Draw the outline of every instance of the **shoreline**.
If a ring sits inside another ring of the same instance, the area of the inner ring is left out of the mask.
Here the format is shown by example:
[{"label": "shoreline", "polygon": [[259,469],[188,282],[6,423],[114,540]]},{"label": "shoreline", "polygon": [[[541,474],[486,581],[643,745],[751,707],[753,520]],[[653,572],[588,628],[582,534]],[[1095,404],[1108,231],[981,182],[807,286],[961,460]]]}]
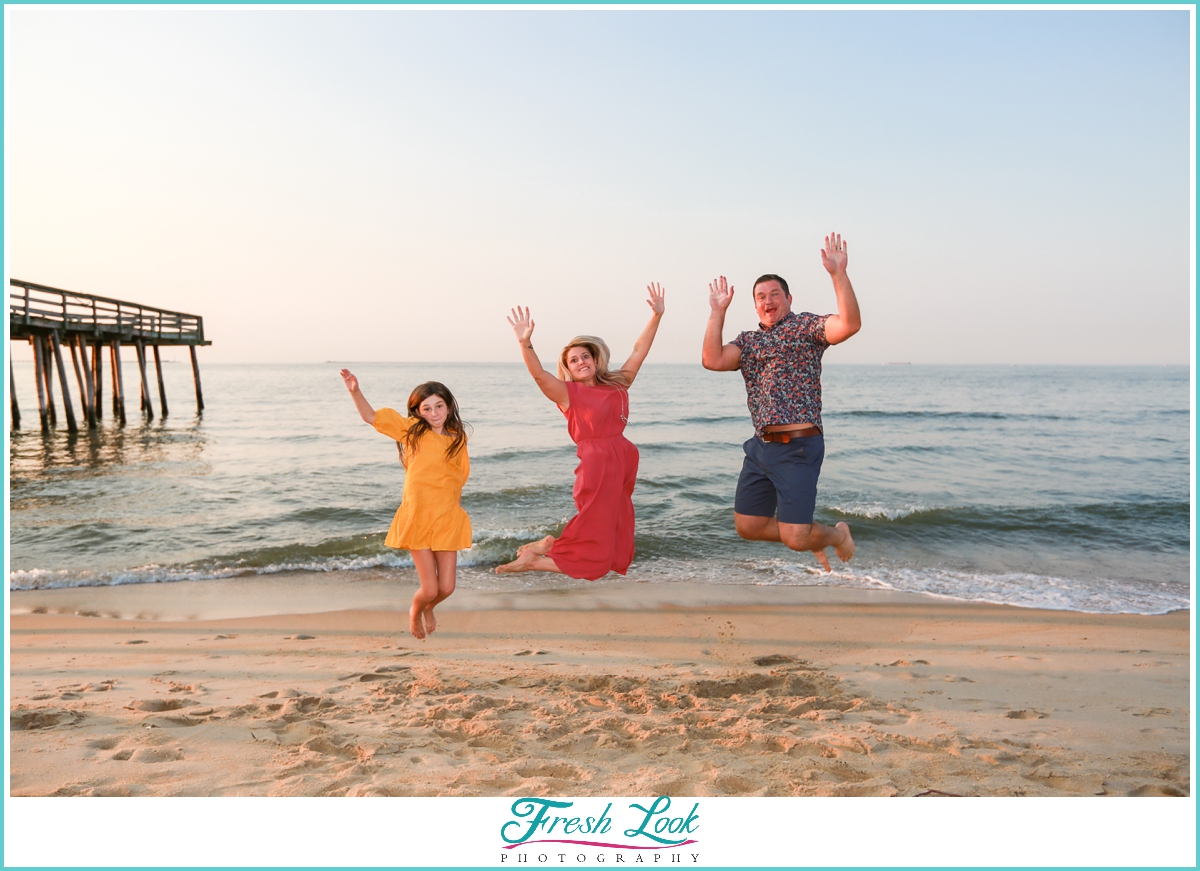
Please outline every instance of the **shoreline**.
[{"label": "shoreline", "polygon": [[[488,592],[461,588],[437,610],[440,628],[424,643],[406,634],[409,584],[379,579],[296,574],[264,585],[210,582],[10,592],[11,791],[13,795],[649,795],[1190,795],[1190,610],[1161,615],[1093,614],[947,601],[920,594],[845,588],[601,582],[583,588]],[[66,608],[139,618],[54,613]]]},{"label": "shoreline", "polygon": [[[335,610],[398,610],[406,607],[418,583],[414,568],[384,566],[365,569],[318,571],[303,569],[226,577],[8,590],[11,615],[38,613],[78,614],[93,617],[158,620],[193,620],[283,614],[319,613]],[[636,607],[663,605],[685,593],[688,603],[721,604],[752,603],[764,597],[780,596],[793,605],[842,598],[848,601],[908,601],[950,606],[1011,608],[1023,611],[1103,616],[1157,617],[1190,612],[1187,606],[1158,612],[1090,611],[1006,602],[990,602],[925,591],[912,591],[832,583],[808,584],[683,581],[613,576],[590,582],[555,575],[548,582],[544,573],[498,576],[487,569],[460,566],[457,590],[438,608],[452,610],[541,607],[567,596],[563,608],[610,606],[626,597],[613,589],[637,588]]]}]

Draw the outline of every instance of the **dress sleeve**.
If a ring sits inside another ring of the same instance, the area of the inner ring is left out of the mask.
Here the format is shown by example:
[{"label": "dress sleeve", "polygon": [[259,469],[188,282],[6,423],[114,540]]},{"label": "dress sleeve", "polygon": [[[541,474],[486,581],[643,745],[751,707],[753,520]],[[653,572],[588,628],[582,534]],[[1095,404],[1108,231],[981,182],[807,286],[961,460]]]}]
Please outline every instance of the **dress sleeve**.
[{"label": "dress sleeve", "polygon": [[383,408],[376,411],[373,426],[379,432],[397,441],[401,441],[407,434],[409,427],[412,423],[412,419],[403,417],[395,410],[391,408]]}]

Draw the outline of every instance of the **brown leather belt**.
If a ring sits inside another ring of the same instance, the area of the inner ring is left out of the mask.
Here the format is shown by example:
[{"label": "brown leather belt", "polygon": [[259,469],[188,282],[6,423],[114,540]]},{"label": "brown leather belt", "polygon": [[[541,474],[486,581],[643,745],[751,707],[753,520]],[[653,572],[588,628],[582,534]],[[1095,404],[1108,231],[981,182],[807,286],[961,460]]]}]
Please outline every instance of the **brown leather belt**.
[{"label": "brown leather belt", "polygon": [[759,437],[765,442],[774,442],[789,443],[792,439],[808,437],[821,434],[822,430],[818,427],[814,425],[792,429],[776,431],[765,431]]}]

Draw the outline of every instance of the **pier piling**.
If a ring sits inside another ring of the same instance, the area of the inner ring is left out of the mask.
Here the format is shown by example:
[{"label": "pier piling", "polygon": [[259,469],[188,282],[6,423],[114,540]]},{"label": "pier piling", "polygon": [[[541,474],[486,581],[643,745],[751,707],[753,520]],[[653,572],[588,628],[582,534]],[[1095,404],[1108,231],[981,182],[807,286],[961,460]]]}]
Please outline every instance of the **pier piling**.
[{"label": "pier piling", "polygon": [[102,344],[98,341],[92,344],[92,369],[94,377],[94,393],[93,408],[97,424],[102,418],[102,409],[103,385],[101,351]]},{"label": "pier piling", "polygon": [[79,429],[72,405],[61,346],[57,330],[52,330],[50,334],[52,348],[62,390],[62,399],[69,432],[77,433]]},{"label": "pier piling", "polygon": [[89,429],[95,429],[98,424],[97,405],[94,390],[94,377],[89,365],[86,342],[82,336],[77,336],[76,341],[79,346],[83,372],[85,376],[85,385],[81,387],[81,402],[85,402],[86,413]]},{"label": "pier piling", "polygon": [[153,350],[160,401],[161,415],[165,419],[169,413],[163,377],[162,366],[160,356],[159,346],[154,345]]},{"label": "pier piling", "polygon": [[[82,409],[85,421],[91,429],[92,428],[90,411],[86,399],[87,393],[85,388],[84,377],[80,366],[79,357],[77,350],[77,342],[68,339],[68,345],[70,352],[77,385],[80,391]],[[86,351],[84,355],[86,361]]]},{"label": "pier piling", "polygon": [[49,415],[47,409],[44,382],[44,368],[42,361],[41,336],[35,336],[31,339],[34,355],[35,377],[38,397],[40,425],[43,432],[48,431],[50,427]]},{"label": "pier piling", "polygon": [[53,366],[51,346],[47,336],[39,336],[41,351],[42,377],[46,392],[46,400],[50,426],[53,427],[57,425],[57,417],[53,383]]},{"label": "pier piling", "polygon": [[197,414],[201,414],[204,408],[200,377],[195,346],[189,347],[194,379],[194,383],[197,405]]},{"label": "pier piling", "polygon": [[120,355],[120,344],[119,340],[113,340],[110,350],[113,374],[112,378],[114,386],[113,395],[113,412],[122,427],[126,424],[126,417],[122,369]]},{"label": "pier piling", "polygon": [[10,348],[10,405],[11,427],[14,430],[20,430],[20,416],[19,407],[16,395],[15,380],[12,357]]},{"label": "pier piling", "polygon": [[148,420],[153,420],[154,416],[153,407],[151,403],[146,367],[146,357],[144,345],[141,340],[137,340],[136,345],[136,350],[140,376],[140,385],[141,409],[147,416]]}]

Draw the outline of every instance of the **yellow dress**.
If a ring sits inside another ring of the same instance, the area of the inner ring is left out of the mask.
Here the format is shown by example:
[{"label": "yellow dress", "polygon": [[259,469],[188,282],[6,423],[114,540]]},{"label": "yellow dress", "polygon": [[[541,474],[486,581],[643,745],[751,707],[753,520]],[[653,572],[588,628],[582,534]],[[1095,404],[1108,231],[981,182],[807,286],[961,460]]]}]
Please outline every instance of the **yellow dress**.
[{"label": "yellow dress", "polygon": [[[388,547],[414,550],[429,549],[441,551],[454,551],[470,548],[472,541],[472,531],[469,516],[461,506],[461,490],[469,475],[470,465],[465,445],[454,457],[446,458],[446,448],[452,440],[451,436],[427,432],[418,439],[416,451],[405,451],[406,472],[401,504],[394,517],[385,542]],[[401,443],[415,419],[402,417],[395,409],[383,408],[376,412],[374,426],[377,431]]]}]

